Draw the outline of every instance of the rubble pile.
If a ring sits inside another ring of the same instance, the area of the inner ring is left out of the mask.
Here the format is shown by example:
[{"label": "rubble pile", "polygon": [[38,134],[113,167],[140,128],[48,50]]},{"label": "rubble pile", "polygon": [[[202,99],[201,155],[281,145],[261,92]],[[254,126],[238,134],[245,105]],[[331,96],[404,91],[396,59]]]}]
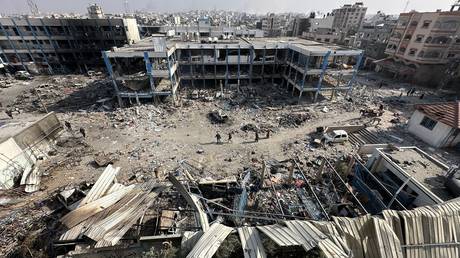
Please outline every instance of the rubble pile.
[{"label": "rubble pile", "polygon": [[110,82],[106,79],[96,78],[89,78],[80,75],[76,77],[69,76],[55,77],[50,81],[41,84],[27,92],[18,96],[12,106],[19,108],[27,112],[33,112],[38,110],[45,111],[45,110],[62,111],[80,110],[105,111],[113,109],[112,98],[112,90]]},{"label": "rubble pile", "polygon": [[279,125],[283,127],[297,127],[301,125],[307,121],[307,120],[311,119],[311,115],[308,113],[285,113],[287,114],[282,114],[279,120]]},{"label": "rubble pile", "polygon": [[14,85],[19,84],[19,82],[15,79],[11,77],[0,77],[0,88],[8,88]]}]

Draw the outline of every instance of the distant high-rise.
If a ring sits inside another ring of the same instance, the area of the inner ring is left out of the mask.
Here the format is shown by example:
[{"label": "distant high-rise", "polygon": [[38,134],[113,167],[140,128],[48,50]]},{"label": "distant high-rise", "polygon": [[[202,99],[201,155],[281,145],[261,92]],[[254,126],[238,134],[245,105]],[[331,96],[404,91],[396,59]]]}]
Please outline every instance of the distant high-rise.
[{"label": "distant high-rise", "polygon": [[338,9],[333,10],[334,21],[333,26],[336,29],[346,33],[353,31],[356,32],[360,27],[364,19],[367,9],[362,2],[357,2],[353,5],[347,4],[342,7]]}]

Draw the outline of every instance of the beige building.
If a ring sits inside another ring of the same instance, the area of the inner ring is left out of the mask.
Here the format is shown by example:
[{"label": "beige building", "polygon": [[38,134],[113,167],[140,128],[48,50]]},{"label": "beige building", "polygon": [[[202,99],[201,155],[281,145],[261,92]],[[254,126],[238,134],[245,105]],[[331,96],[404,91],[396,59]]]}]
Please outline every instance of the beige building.
[{"label": "beige building", "polygon": [[459,30],[460,20],[460,11],[453,9],[449,11],[426,12],[422,13],[417,12],[403,13],[400,16],[397,24],[388,42],[385,53],[389,55],[389,59],[377,61],[379,69],[392,73],[396,77],[404,78],[410,81],[421,83],[436,85],[443,77],[447,66],[451,61],[460,57],[460,34]]},{"label": "beige building", "polygon": [[364,20],[367,9],[362,2],[357,2],[353,5],[347,4],[342,7],[338,9],[333,10],[332,14],[334,17],[333,28],[340,31],[345,32],[354,31],[356,32],[359,28]]}]

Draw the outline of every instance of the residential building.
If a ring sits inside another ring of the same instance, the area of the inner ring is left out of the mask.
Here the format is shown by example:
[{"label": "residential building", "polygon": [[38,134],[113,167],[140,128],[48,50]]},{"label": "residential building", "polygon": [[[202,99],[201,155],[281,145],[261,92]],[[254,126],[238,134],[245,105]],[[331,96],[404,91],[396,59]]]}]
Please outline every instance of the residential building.
[{"label": "residential building", "polygon": [[309,18],[305,17],[298,17],[294,19],[293,18],[292,31],[292,35],[290,36],[299,37],[297,36],[302,36],[303,33],[308,31],[310,26],[310,23]]},{"label": "residential building", "polygon": [[349,92],[353,86],[353,82],[362,58],[362,51],[295,38],[261,38],[245,39],[241,38],[229,39],[207,42],[193,41],[172,37],[166,38],[162,35],[158,35],[144,39],[133,45],[104,52],[104,58],[108,70],[113,82],[115,93],[122,107],[125,100],[152,100],[159,96],[171,96],[175,99],[178,88],[198,85],[205,87],[225,88],[230,87],[238,88],[243,85],[264,84],[268,82],[284,87],[298,93],[300,99],[303,94],[308,94],[315,101],[321,96],[334,96],[337,91]]},{"label": "residential building", "polygon": [[324,15],[320,18],[314,18],[314,14],[310,16],[309,23],[310,21],[310,26],[308,31],[303,33],[302,36],[307,39],[327,43],[333,43],[338,44],[343,37],[341,33],[337,32],[337,31],[333,26],[335,18],[333,14],[327,13],[329,14]]},{"label": "residential building", "polygon": [[377,14],[364,21],[356,36],[355,48],[356,47],[364,50],[365,56],[364,66],[372,66],[374,61],[382,59],[386,57],[385,51],[393,30],[397,23],[397,18],[378,12]]},{"label": "residential building", "polygon": [[[34,73],[83,72],[101,65],[101,51],[130,44],[140,39],[137,24],[135,18],[116,18],[112,17],[96,18],[41,18],[19,17],[5,17],[0,19],[0,57],[9,66],[17,70],[24,70]],[[99,17],[103,16],[102,10],[97,6],[92,5],[88,8],[90,17]]]},{"label": "residential building", "polygon": [[401,13],[393,33],[389,39],[385,53],[389,55],[388,60],[384,60],[378,63],[378,70],[386,72],[393,76],[417,83],[432,85],[437,85],[445,76],[444,72],[451,62],[460,58],[460,10],[452,8],[450,11],[422,12]]},{"label": "residential building", "polygon": [[460,102],[452,102],[417,105],[415,110],[408,123],[408,130],[413,134],[427,143],[434,147],[452,147],[460,144]]},{"label": "residential building", "polygon": [[264,32],[264,36],[267,37],[276,37],[281,35],[281,22],[279,18],[273,13],[271,13],[262,19],[262,29]]},{"label": "residential building", "polygon": [[346,4],[340,8],[332,10],[332,15],[334,16],[333,27],[335,29],[339,32],[343,32],[347,35],[352,35],[356,33],[361,26],[361,25],[364,20],[367,9],[362,2],[357,2],[354,4]]}]

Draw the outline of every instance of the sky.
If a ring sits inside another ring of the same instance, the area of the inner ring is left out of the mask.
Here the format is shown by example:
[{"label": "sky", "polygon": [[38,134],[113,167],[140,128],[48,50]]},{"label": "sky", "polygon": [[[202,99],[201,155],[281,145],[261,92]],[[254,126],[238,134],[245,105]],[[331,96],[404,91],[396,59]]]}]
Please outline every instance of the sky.
[{"label": "sky", "polygon": [[[320,11],[324,13],[330,12],[333,9],[348,3],[354,3],[356,0],[349,1],[345,0],[128,0],[130,10],[150,11],[155,12],[168,12],[194,10],[209,10],[216,9],[221,10],[244,11],[250,13],[254,13],[263,14],[269,12],[289,12],[308,13],[311,11]],[[105,13],[121,13],[124,9],[124,0],[34,0],[41,12],[50,13],[50,12],[63,13],[86,13],[86,9],[89,4],[94,3],[101,5]],[[408,0],[359,0],[365,4],[368,8],[368,14],[374,14],[380,10],[387,14],[398,14],[404,11]],[[413,10],[422,11],[436,11],[437,9],[448,10],[455,0],[409,0],[407,11]],[[0,13],[9,14],[28,13],[29,9],[26,0],[0,0]]]}]

